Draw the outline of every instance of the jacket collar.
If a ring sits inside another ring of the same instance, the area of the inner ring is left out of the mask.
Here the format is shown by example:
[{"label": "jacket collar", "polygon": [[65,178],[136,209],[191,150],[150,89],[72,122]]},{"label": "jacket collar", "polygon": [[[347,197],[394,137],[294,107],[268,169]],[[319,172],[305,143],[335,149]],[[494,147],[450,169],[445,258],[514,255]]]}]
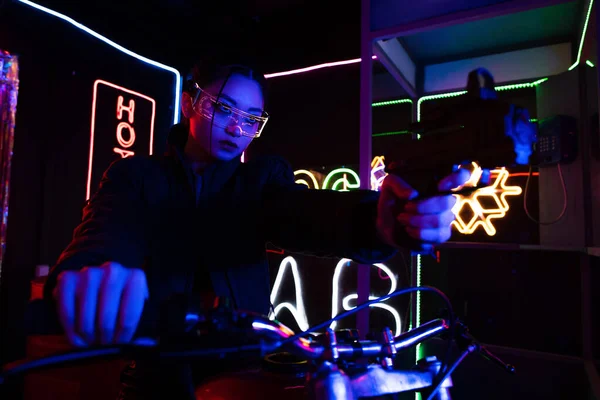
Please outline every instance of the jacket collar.
[{"label": "jacket collar", "polygon": [[[203,184],[206,189],[211,192],[218,192],[222,187],[231,177],[234,174],[241,162],[241,157],[237,157],[230,161],[223,161],[217,160],[208,165],[202,173],[203,179]],[[173,157],[176,161],[185,171],[191,184],[195,181],[193,177],[194,173],[191,167],[187,161],[184,154],[184,148],[188,138],[189,130],[185,124],[179,123],[172,127],[167,138],[167,148],[166,155]]]}]

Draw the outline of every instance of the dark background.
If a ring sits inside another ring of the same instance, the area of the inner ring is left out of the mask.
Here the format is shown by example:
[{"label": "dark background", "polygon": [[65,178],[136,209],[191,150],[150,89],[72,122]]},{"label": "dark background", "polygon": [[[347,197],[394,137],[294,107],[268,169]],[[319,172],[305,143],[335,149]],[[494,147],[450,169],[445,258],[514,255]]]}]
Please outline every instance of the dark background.
[{"label": "dark background", "polygon": [[[154,153],[164,152],[166,134],[172,121],[173,75],[127,56],[64,22],[21,4],[8,2],[0,10],[1,46],[20,56],[20,87],[14,153],[7,252],[2,271],[2,319],[15,328],[4,341],[2,355],[9,359],[20,354],[20,324],[35,266],[53,264],[70,239],[72,231],[80,219],[86,190],[92,90],[95,79],[104,79],[154,98],[157,103],[154,143]],[[181,13],[186,5],[177,3],[162,9],[160,17],[149,12],[151,5],[130,4],[117,7],[108,3],[93,3],[85,13],[72,3],[44,3],[83,21],[111,38],[143,55],[177,67],[185,74],[189,64],[206,52],[241,51],[255,57],[267,72],[287,70],[327,61],[356,58],[358,51],[358,10],[349,3],[345,8],[356,19],[348,18],[340,25],[331,23],[328,12],[312,13],[310,1],[296,14],[275,8],[270,11],[256,9],[258,17],[247,19],[248,13],[242,7],[237,14],[219,19],[220,9],[206,9],[204,15]],[[248,158],[275,152],[286,157],[295,169],[312,168],[358,167],[358,140],[359,64],[353,64],[269,80],[271,120],[264,134],[248,151]],[[455,234],[457,240],[472,240],[536,243],[536,228],[520,215],[519,197],[510,199],[515,218],[497,222],[499,234],[491,238],[481,231],[469,237]],[[407,103],[373,108],[373,133],[407,130],[412,117],[413,105]],[[527,105],[535,116],[535,90],[521,89],[500,93],[504,98]],[[381,154],[388,146],[401,146],[409,135],[375,136],[373,143],[373,155]],[[285,45],[277,45],[269,31],[286,33]],[[343,33],[346,39],[336,46],[326,45]],[[317,35],[318,28],[327,30],[330,34],[324,39]],[[138,19],[147,18],[142,25],[130,19],[139,11]],[[309,18],[314,29],[300,30]],[[423,115],[427,114],[427,107],[437,102],[423,103]],[[102,143],[107,150],[113,145],[114,139]],[[519,221],[519,230],[506,228]],[[233,39],[241,29],[245,35]],[[99,161],[108,166],[110,158]],[[532,212],[537,199],[532,196]],[[92,9],[98,15],[90,17]]]},{"label": "dark background", "polygon": [[[155,154],[163,151],[168,128],[172,121],[173,87],[172,74],[136,61],[64,23],[13,1],[0,5],[0,47],[20,56],[20,85],[9,212],[7,253],[2,266],[0,289],[0,364],[24,355],[23,314],[36,264],[52,265],[69,240],[72,232],[81,217],[87,173],[92,84],[99,77],[152,97],[158,102],[155,129]],[[113,0],[85,2],[43,1],[44,5],[59,10],[140,54],[175,67],[184,75],[193,61],[204,54],[241,52],[256,61],[267,74],[326,62],[359,57],[360,28],[359,2],[288,1],[285,7],[277,1],[235,2],[129,1],[124,4]],[[579,280],[576,256],[563,253],[444,249],[438,259],[424,259],[423,281],[447,291],[457,309],[482,340],[497,344],[577,356],[580,349]],[[249,158],[275,152],[287,158],[295,169],[349,167],[358,169],[359,65],[355,64],[271,80],[270,120],[263,136],[248,151]],[[306,287],[305,301],[310,324],[331,316],[331,277],[336,261],[298,257]],[[453,241],[538,244],[538,228],[524,216],[521,195],[510,198],[510,216],[494,223],[499,233],[491,238],[481,231],[469,236],[454,234]],[[407,130],[413,111],[410,103],[373,108],[373,133]],[[535,118],[536,93],[532,88],[500,93],[500,97],[527,107]],[[409,140],[409,135],[375,136],[373,156]],[[389,264],[403,285],[408,283],[404,261],[396,256]],[[529,207],[537,215],[537,184],[533,178]],[[434,316],[440,304],[427,302],[422,321]],[[373,312],[374,326],[390,324],[383,313]],[[273,280],[282,255],[270,254]],[[386,291],[387,285],[373,274],[374,290]],[[349,293],[356,280],[352,273],[343,279]],[[524,187],[525,177],[513,177],[509,183]],[[408,307],[405,299],[394,304],[400,311]],[[283,314],[282,320],[296,330],[289,315]],[[423,116],[436,101],[423,103]],[[351,319],[342,326],[351,326]]]}]

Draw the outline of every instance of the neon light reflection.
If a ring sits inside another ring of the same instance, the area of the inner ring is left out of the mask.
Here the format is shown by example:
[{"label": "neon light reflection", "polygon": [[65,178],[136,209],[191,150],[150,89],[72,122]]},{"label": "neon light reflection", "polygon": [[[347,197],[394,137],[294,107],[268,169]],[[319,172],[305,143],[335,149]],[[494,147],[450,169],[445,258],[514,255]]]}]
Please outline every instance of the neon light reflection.
[{"label": "neon light reflection", "polygon": [[96,32],[84,25],[67,16],[51,9],[40,5],[28,0],[17,0],[21,3],[63,20],[83,31],[100,40],[114,48],[128,55],[148,64],[166,71],[173,73],[175,78],[173,118],[173,123],[175,124],[179,122],[180,118],[179,112],[182,83],[181,75],[177,69],[158,62],[138,54],[124,47],[102,35]]}]

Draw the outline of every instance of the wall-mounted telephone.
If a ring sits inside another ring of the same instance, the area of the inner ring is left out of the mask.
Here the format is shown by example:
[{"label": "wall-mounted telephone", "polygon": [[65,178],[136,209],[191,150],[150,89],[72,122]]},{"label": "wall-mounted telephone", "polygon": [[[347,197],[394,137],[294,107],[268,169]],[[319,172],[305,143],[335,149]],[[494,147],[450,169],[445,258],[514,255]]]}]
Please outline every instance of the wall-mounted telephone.
[{"label": "wall-mounted telephone", "polygon": [[577,119],[573,117],[564,115],[558,115],[541,120],[538,124],[537,142],[535,143],[536,157],[536,162],[538,166],[553,165],[559,163],[569,163],[575,161],[577,154]]}]

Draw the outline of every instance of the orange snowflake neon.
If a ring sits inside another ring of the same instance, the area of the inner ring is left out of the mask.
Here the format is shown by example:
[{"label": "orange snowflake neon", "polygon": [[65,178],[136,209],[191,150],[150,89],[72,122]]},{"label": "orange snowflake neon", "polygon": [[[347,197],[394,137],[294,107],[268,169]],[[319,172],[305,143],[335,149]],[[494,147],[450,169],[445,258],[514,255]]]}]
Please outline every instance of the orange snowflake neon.
[{"label": "orange snowflake neon", "polygon": [[[505,197],[519,195],[523,192],[520,186],[507,186],[506,182],[510,175],[508,171],[504,168],[500,168],[491,171],[491,179],[493,182],[490,186],[480,189],[468,196],[454,195],[459,199],[452,210],[456,217],[455,221],[451,224],[461,233],[466,234],[472,234],[481,226],[490,237],[496,234],[496,230],[493,224],[493,219],[499,219],[504,217],[510,208]],[[476,184],[481,177],[481,168],[474,163],[474,169],[469,183]],[[472,216],[466,217],[468,209],[471,208]]]}]

